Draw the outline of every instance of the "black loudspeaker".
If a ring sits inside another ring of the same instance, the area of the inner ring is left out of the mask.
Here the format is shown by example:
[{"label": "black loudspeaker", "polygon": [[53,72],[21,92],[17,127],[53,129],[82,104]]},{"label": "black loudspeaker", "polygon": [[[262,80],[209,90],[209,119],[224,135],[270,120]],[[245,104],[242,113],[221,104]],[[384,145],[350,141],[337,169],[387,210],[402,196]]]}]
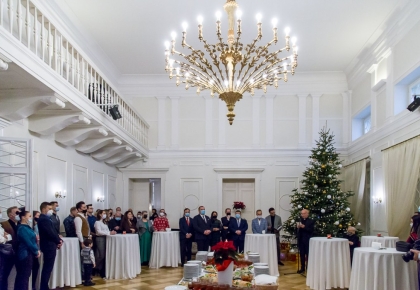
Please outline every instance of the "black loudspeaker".
[{"label": "black loudspeaker", "polygon": [[111,108],[109,111],[111,115],[114,120],[118,120],[118,119],[122,118],[122,117],[118,109],[118,106],[116,105],[112,107]]},{"label": "black loudspeaker", "polygon": [[420,95],[414,95],[413,98],[414,96],[414,101],[411,103],[410,104],[407,108],[410,112],[412,112],[416,110],[420,105]]}]

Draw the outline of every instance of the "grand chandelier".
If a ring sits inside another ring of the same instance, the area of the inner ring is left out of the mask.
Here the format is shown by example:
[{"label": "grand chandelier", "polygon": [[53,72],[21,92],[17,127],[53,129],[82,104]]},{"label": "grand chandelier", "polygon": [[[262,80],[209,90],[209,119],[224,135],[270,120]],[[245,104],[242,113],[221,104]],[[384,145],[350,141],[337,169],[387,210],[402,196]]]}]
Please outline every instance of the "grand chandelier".
[{"label": "grand chandelier", "polygon": [[277,44],[278,40],[277,18],[272,20],[273,29],[273,39],[262,47],[257,44],[262,39],[262,31],[261,14],[257,14],[257,36],[250,44],[244,45],[241,41],[242,32],[241,27],[241,13],[235,0],[227,0],[224,6],[228,16],[228,24],[227,43],[223,42],[221,30],[221,12],[216,13],[216,34],[219,41],[215,44],[210,44],[203,38],[203,18],[198,16],[198,38],[203,44],[205,51],[198,50],[188,45],[186,40],[187,32],[187,24],[183,22],[182,47],[190,50],[187,55],[175,49],[176,32],[171,33],[172,41],[165,44],[166,71],[171,79],[175,77],[177,87],[183,82],[187,90],[191,87],[196,87],[197,94],[206,89],[210,90],[212,96],[217,93],[220,99],[226,102],[228,110],[227,116],[231,126],[235,117],[234,109],[236,102],[240,100],[246,91],[254,96],[254,90],[261,89],[266,92],[269,85],[277,88],[280,80],[287,82],[289,73],[294,75],[297,64],[297,53],[296,38],[291,38],[293,54],[285,57],[278,57],[282,51],[290,51],[290,28],[285,28],[285,47],[270,52],[269,48]]}]

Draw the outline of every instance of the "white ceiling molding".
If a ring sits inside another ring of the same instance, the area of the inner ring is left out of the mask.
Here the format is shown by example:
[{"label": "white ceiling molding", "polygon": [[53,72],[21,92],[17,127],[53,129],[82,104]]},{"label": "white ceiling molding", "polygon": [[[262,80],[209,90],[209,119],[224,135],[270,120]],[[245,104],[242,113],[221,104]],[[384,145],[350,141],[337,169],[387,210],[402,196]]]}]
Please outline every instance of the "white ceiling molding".
[{"label": "white ceiling molding", "polygon": [[[303,92],[309,92],[324,94],[340,94],[344,91],[348,90],[346,75],[342,72],[305,72],[301,73],[297,72],[287,83],[283,82],[279,84],[279,88],[277,90],[270,88],[265,95],[269,95],[274,94],[279,96],[284,95],[288,96]],[[165,97],[170,96],[197,97],[197,92],[193,89],[187,90],[183,87],[178,87],[165,75],[122,75],[118,82],[120,90],[126,97]],[[203,91],[199,96],[204,96],[209,95],[209,91]]]},{"label": "white ceiling molding", "polygon": [[378,28],[378,33],[381,32],[380,36],[373,34],[371,38],[361,50],[361,53],[349,64],[345,70],[347,76],[349,87],[353,88],[356,84],[362,80],[368,70],[373,64],[377,64],[384,58],[388,57],[391,51],[390,49],[402,39],[419,21],[418,15],[420,14],[420,1],[403,0],[399,5],[398,9],[395,9],[390,17],[384,21],[382,27]]},{"label": "white ceiling molding", "polygon": [[111,137],[109,138],[89,139],[81,142],[74,148],[78,151],[87,154],[92,153],[104,147],[113,143],[117,145],[121,145],[122,141],[117,138]]},{"label": "white ceiling molding", "polygon": [[265,169],[266,168],[244,168],[239,167],[235,168],[215,168],[213,169],[216,173],[221,174],[258,174],[262,173]]}]

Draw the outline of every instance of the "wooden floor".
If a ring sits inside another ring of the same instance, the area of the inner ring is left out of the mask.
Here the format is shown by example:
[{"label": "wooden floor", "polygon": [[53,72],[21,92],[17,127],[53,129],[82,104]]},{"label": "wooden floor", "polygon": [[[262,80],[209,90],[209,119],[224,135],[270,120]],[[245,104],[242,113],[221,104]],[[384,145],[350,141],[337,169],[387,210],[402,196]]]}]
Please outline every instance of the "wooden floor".
[{"label": "wooden floor", "polygon": [[[83,288],[87,290],[107,289],[118,290],[131,290],[135,289],[148,290],[162,290],[167,286],[177,284],[181,279],[183,275],[183,268],[170,268],[150,269],[147,267],[142,267],[142,272],[135,279],[129,280],[104,280],[98,277],[94,277],[93,281],[97,284],[91,287],[85,287],[81,284],[76,288]],[[306,285],[306,278],[296,273],[297,269],[297,264],[292,262],[284,262],[286,266],[279,266],[280,276],[280,284],[278,289],[285,290],[296,290],[309,289]],[[290,275],[283,275],[287,273],[293,273]],[[75,289],[67,287],[63,289]]]}]

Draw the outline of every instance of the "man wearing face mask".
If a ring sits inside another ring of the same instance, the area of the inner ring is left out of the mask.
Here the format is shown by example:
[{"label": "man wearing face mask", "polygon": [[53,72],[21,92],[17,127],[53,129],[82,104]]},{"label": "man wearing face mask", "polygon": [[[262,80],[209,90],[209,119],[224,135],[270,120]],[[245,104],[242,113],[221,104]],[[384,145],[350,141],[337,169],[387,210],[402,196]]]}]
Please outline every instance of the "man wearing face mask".
[{"label": "man wearing face mask", "polygon": [[85,239],[87,239],[90,235],[90,229],[89,224],[86,218],[87,208],[85,202],[81,201],[76,204],[76,208],[78,212],[74,220],[76,232],[76,234],[79,240],[81,247],[83,248],[85,247],[83,243]]},{"label": "man wearing face mask", "polygon": [[235,213],[235,219],[231,219],[229,226],[229,229],[233,236],[232,238],[235,246],[240,253],[244,251],[244,244],[246,231],[248,230],[248,224],[246,220],[241,218],[241,212],[242,211],[238,210]]},{"label": "man wearing face mask", "polygon": [[38,220],[38,227],[40,239],[40,249],[43,254],[43,262],[44,260],[41,276],[40,290],[49,290],[48,284],[50,277],[55,261],[57,249],[61,248],[63,241],[62,241],[54,228],[51,218],[53,212],[51,204],[47,202],[43,202],[40,206],[40,210],[41,214]]},{"label": "man wearing face mask", "polygon": [[252,220],[252,230],[253,234],[265,234],[267,230],[267,223],[266,219],[262,217],[262,212],[260,209],[256,211],[256,218]]},{"label": "man wearing face mask", "polygon": [[211,230],[211,222],[209,217],[205,215],[205,207],[200,205],[199,210],[199,214],[194,217],[193,222],[194,233],[198,251],[208,251],[209,249],[210,237],[212,231]]},{"label": "man wearing face mask", "polygon": [[57,201],[52,201],[50,203],[52,207],[53,213],[51,217],[52,222],[55,230],[56,230],[57,234],[60,235],[60,219],[57,213],[60,210],[59,205]]},{"label": "man wearing face mask", "polygon": [[166,217],[165,210],[163,209],[161,209],[159,215],[153,222],[153,226],[156,231],[164,231],[167,229],[165,228],[170,228],[168,219]]},{"label": "man wearing face mask", "polygon": [[[1,223],[4,230],[4,232],[8,234],[8,241],[7,243],[12,245],[14,253],[17,253],[18,248],[17,233],[17,229],[18,221],[20,221],[19,212],[18,208],[15,206],[7,209],[7,215],[10,219]],[[2,263],[0,275],[0,290],[8,290],[8,278],[10,273],[12,269],[15,264],[15,254],[6,256],[2,256]]]},{"label": "man wearing face mask", "polygon": [[108,226],[110,231],[115,231],[120,234],[121,232],[122,234],[121,223],[122,215],[121,211],[116,211],[116,212],[113,219],[109,221]]},{"label": "man wearing face mask", "polygon": [[183,267],[186,257],[186,261],[192,260],[191,259],[191,253],[193,238],[193,230],[194,232],[192,219],[190,217],[190,209],[185,207],[184,212],[184,216],[180,218],[179,222],[180,236],[180,244],[181,260],[181,264]]},{"label": "man wearing face mask", "polygon": [[226,216],[221,218],[222,226],[222,233],[221,231],[223,241],[228,240],[228,241],[232,240],[232,237],[230,232],[229,231],[229,227],[231,216],[231,210],[230,208],[226,208],[225,211]]},{"label": "man wearing face mask", "polygon": [[349,240],[350,256],[351,265],[352,265],[352,261],[354,250],[357,247],[359,247],[359,238],[357,234],[356,233],[356,228],[352,227],[348,227],[346,235],[343,237]]}]

